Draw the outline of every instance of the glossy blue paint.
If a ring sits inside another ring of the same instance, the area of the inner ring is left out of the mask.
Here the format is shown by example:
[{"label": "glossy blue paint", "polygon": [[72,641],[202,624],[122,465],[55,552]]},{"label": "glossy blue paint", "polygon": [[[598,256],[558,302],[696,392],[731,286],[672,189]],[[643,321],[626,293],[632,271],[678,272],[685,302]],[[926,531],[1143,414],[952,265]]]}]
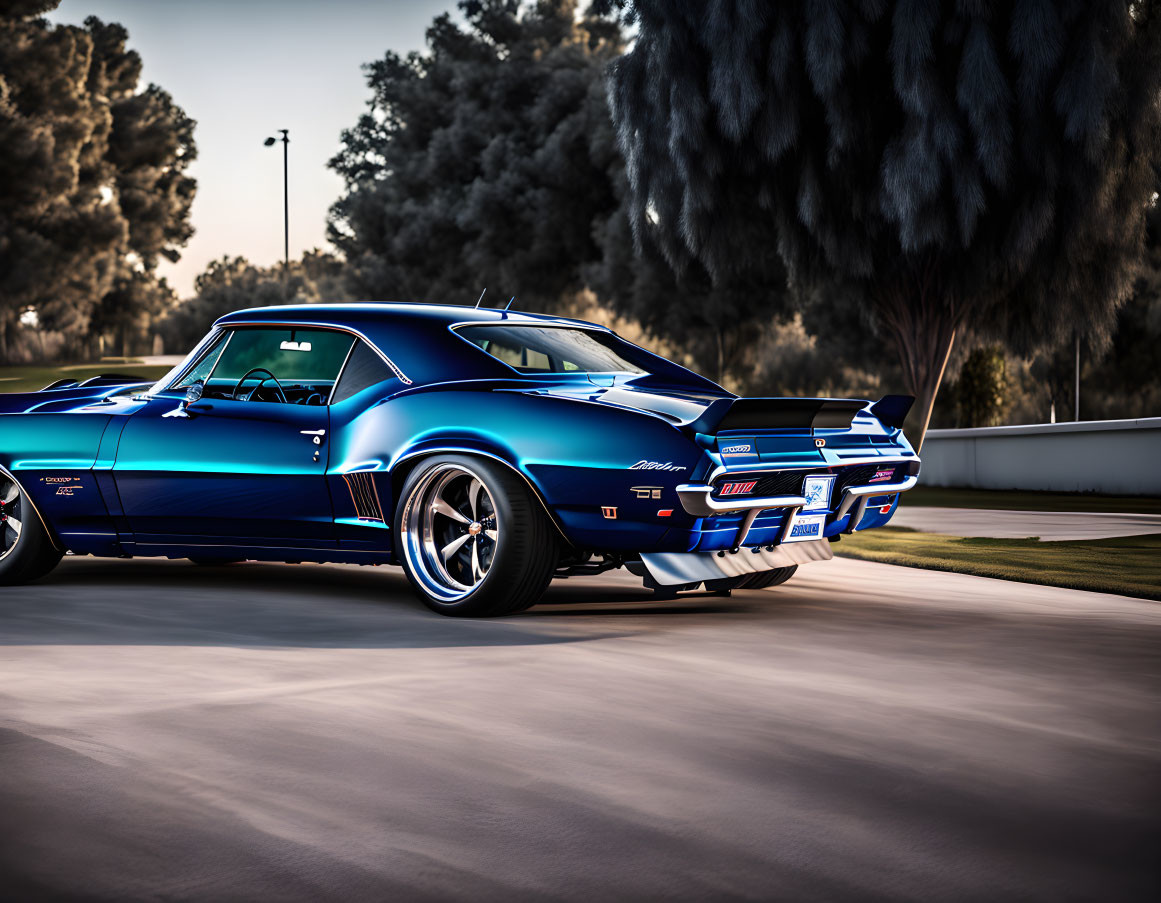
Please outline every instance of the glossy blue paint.
[{"label": "glossy blue paint", "polygon": [[[452,452],[480,455],[501,462],[527,481],[570,546],[629,559],[644,551],[720,551],[734,546],[745,516],[741,511],[702,516],[686,512],[676,487],[735,472],[800,468],[802,473],[840,473],[849,460],[919,461],[900,430],[883,425],[864,406],[842,427],[798,423],[768,428],[759,421],[714,432],[736,397],[703,377],[622,341],[598,325],[525,313],[430,305],[303,305],[240,311],[222,318],[182,365],[153,387],[103,383],[0,396],[0,466],[15,475],[61,546],[80,553],[183,556],[205,554],[273,560],[392,562],[396,497],[409,469],[430,455]],[[241,328],[338,330],[352,342],[366,342],[382,359],[382,375],[334,404],[224,398],[234,380],[210,381],[203,399],[186,407],[179,381],[215,343]],[[580,328],[600,335],[637,369],[633,372],[524,372],[509,366],[457,333],[457,326],[497,324]],[[748,545],[779,543],[790,512],[769,508],[753,520]],[[858,529],[886,524],[898,501],[895,494],[867,507]],[[849,529],[850,515],[829,521],[826,536]]]}]

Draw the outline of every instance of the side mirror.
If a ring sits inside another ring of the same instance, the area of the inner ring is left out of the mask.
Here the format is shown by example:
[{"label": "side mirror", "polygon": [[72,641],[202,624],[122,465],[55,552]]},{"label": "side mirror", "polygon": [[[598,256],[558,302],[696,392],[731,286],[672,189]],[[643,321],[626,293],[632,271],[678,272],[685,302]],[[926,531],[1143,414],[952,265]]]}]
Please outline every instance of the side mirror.
[{"label": "side mirror", "polygon": [[182,409],[186,410],[190,405],[195,403],[203,397],[204,385],[200,380],[187,387],[186,395],[182,404]]}]

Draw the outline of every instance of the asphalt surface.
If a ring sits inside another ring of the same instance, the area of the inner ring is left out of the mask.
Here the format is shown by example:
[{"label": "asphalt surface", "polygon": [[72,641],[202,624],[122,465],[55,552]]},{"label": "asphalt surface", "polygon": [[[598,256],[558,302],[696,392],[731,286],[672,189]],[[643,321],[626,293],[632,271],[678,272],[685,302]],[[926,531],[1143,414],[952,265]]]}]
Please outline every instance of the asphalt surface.
[{"label": "asphalt surface", "polygon": [[891,525],[929,532],[968,537],[1017,538],[1037,537],[1044,541],[1086,540],[1138,535],[1161,534],[1161,515],[1114,513],[1020,511],[954,508],[901,506],[892,518]]},{"label": "asphalt surface", "polygon": [[494,621],[449,621],[418,607],[395,569],[249,565],[201,569],[185,562],[71,560],[38,586],[0,589],[0,897],[7,899],[201,900],[644,899],[1161,900],[1161,606],[1154,602],[842,560],[810,565],[778,590],[653,603],[630,577],[566,581],[523,616]]}]

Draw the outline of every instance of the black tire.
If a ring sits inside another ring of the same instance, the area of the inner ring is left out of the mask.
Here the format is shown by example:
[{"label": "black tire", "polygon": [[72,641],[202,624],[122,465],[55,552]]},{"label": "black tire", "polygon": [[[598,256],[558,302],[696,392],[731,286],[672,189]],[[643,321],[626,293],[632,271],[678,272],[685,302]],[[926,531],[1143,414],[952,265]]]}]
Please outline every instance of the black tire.
[{"label": "black tire", "polygon": [[[51,538],[21,487],[5,474],[0,472],[0,585],[19,585],[34,581],[48,574],[61,560],[63,552],[55,547]],[[20,524],[18,532],[11,526],[13,522]]]},{"label": "black tire", "polygon": [[722,592],[744,589],[748,590],[768,588],[782,584],[791,578],[796,571],[798,566],[795,565],[777,569],[706,582],[706,588],[711,591]]},{"label": "black tire", "polygon": [[495,617],[522,611],[537,602],[550,582],[559,558],[559,538],[540,502],[523,479],[505,466],[487,459],[460,455],[442,455],[422,461],[408,477],[399,495],[394,518],[395,553],[415,591],[426,606],[443,615],[472,617]]}]

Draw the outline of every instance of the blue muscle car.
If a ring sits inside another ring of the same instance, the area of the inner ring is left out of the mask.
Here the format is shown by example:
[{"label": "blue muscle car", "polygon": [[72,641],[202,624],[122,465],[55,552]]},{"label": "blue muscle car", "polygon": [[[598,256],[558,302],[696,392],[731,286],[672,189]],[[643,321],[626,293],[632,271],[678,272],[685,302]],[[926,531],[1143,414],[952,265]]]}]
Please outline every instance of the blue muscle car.
[{"label": "blue muscle car", "polygon": [[444,615],[498,615],[534,605],[551,580],[626,567],[663,595],[704,585],[715,591],[776,585],[806,562],[828,559],[840,534],[883,525],[917,477],[920,461],[900,429],[912,399],[890,395],[877,402],[804,398],[743,398],[592,323],[509,311],[412,304],[347,304],[250,309],[224,316],[182,363],[151,387],[117,376],[55,383],[36,393],[0,395],[0,585],[27,582],[47,574],[66,552],[116,557],[163,556],[207,563],[250,560],[401,564],[423,602]]}]

